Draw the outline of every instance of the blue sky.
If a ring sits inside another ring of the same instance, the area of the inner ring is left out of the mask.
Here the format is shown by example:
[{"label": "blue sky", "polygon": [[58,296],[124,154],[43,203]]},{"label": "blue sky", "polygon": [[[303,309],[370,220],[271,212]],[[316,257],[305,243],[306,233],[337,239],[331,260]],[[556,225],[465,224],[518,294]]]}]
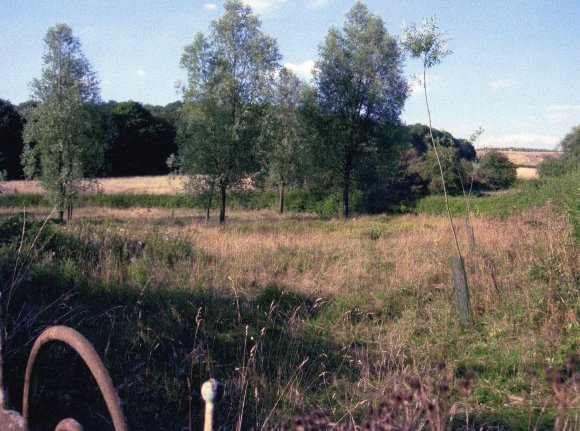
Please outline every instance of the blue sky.
[{"label": "blue sky", "polygon": [[[457,137],[468,137],[481,125],[485,130],[478,146],[503,146],[553,148],[572,127],[580,123],[580,0],[501,1],[449,0],[422,1],[366,0],[369,9],[382,17],[390,34],[400,36],[403,23],[420,22],[424,17],[436,15],[439,26],[451,35],[450,47],[454,53],[429,72],[428,81],[434,127],[447,130]],[[17,104],[29,98],[29,82],[40,75],[42,66],[43,38],[48,28],[58,22],[67,23],[82,43],[83,51],[101,80],[102,99],[121,101],[130,100],[161,105],[180,99],[174,84],[186,76],[178,65],[183,47],[192,41],[197,31],[207,32],[210,21],[219,17],[223,10],[221,1],[191,0],[154,1],[144,0],[0,0],[0,97]],[[341,26],[353,0],[247,0],[261,17],[264,31],[277,39],[284,61],[306,78],[330,25]],[[414,90],[406,104],[402,119],[409,124],[427,121],[422,93]],[[422,71],[416,60],[406,59],[405,74],[409,77]]]}]

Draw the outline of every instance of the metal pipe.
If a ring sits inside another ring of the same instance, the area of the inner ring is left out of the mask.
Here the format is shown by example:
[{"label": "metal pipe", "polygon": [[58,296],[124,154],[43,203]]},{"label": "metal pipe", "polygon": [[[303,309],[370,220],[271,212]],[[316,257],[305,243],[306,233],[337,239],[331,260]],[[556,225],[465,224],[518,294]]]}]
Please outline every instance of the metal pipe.
[{"label": "metal pipe", "polygon": [[54,326],[48,328],[36,339],[29,357],[25,377],[23,400],[23,415],[27,428],[29,425],[29,406],[31,395],[30,391],[33,368],[39,352],[44,345],[52,341],[59,341],[66,344],[75,350],[83,360],[88,367],[96,381],[101,391],[112,419],[114,427],[116,431],[127,431],[126,420],[121,409],[120,400],[114,387],[108,371],[90,342],[78,332],[71,328],[64,326]]}]

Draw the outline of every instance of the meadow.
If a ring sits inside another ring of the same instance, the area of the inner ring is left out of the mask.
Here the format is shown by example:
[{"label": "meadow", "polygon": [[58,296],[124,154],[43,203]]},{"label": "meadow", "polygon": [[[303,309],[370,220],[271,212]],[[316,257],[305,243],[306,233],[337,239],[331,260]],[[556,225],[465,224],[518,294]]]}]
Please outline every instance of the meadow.
[{"label": "meadow", "polygon": [[[262,429],[321,408],[342,425],[358,424],[370,406],[414,390],[413,377],[420,378],[450,409],[448,428],[553,429],[557,416],[568,417],[568,430],[578,425],[578,401],[564,406],[554,393],[555,387],[572,400],[577,394],[577,379],[546,382],[544,364],[559,370],[580,347],[577,179],[524,183],[507,193],[473,198],[471,219],[477,243],[468,253],[463,232],[463,198],[453,198],[451,203],[463,247],[475,324],[460,324],[453,294],[448,259],[454,252],[440,197],[420,200],[410,214],[357,216],[347,222],[323,212],[291,211],[280,217],[273,209],[276,196],[238,198],[225,226],[206,221],[203,208],[172,205],[107,205],[106,196],[79,206],[71,223],[43,222],[51,211],[39,200],[23,215],[15,197],[1,196],[0,273],[9,298],[6,308],[5,378],[12,406],[20,407],[24,363],[34,337],[48,324],[65,324],[76,328],[92,341],[111,372],[132,429],[200,429],[199,387],[210,376],[220,379],[226,388],[218,419],[225,428]],[[55,420],[75,412],[80,422],[101,430],[109,428],[102,401],[78,359],[63,348],[52,348],[42,365],[43,386],[34,404],[50,430]],[[413,403],[402,401],[392,407],[395,414],[407,415]],[[449,377],[449,391],[441,393],[441,360]],[[470,379],[469,391],[455,385]]]}]

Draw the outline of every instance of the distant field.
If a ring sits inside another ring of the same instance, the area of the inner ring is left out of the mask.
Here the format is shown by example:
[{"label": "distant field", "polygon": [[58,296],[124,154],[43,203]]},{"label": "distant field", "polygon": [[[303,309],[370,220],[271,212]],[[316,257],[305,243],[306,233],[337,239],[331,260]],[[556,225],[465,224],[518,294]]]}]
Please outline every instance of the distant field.
[{"label": "distant field", "polygon": [[[559,151],[529,151],[507,150],[499,150],[501,153],[506,155],[510,161],[518,166],[517,173],[517,177],[520,179],[533,179],[538,178],[538,173],[536,167],[547,157],[560,157],[563,153]],[[478,157],[481,157],[491,150],[489,149],[478,149],[477,152]]]},{"label": "distant field", "polygon": [[518,167],[517,170],[517,178],[520,179],[536,179],[539,177],[538,173],[537,168],[527,167]]},{"label": "distant field", "polygon": [[[497,150],[508,157],[510,161],[519,166],[524,166],[528,167],[537,166],[547,157],[560,157],[563,153],[559,151],[529,151],[507,150]],[[477,152],[478,157],[485,155],[491,149],[478,149]]]},{"label": "distant field", "polygon": [[[186,176],[149,176],[135,177],[103,178],[98,180],[98,190],[106,194],[140,194],[169,195],[184,192],[184,187],[186,180]],[[7,181],[0,184],[0,189],[3,194],[42,194],[42,189],[38,181],[23,181]]]}]

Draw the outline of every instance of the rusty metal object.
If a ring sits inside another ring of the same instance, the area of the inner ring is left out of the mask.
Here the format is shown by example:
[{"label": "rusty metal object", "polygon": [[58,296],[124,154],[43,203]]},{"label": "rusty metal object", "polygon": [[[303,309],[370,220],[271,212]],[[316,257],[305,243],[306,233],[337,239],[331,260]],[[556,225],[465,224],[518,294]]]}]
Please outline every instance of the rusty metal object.
[{"label": "rusty metal object", "polygon": [[206,404],[205,408],[204,427],[204,431],[212,431],[216,429],[215,422],[215,406],[217,402],[219,402],[223,394],[223,388],[221,384],[218,380],[212,378],[203,384],[201,390],[202,397]]},{"label": "rusty metal object", "polygon": [[[28,426],[29,414],[30,392],[32,373],[35,362],[39,352],[44,345],[53,341],[58,341],[66,344],[75,350],[83,360],[88,367],[96,381],[102,393],[113,422],[114,427],[116,431],[127,431],[126,420],[122,412],[119,398],[106,368],[91,343],[78,332],[71,328],[64,326],[53,326],[42,332],[40,336],[36,339],[29,357],[25,377],[23,400],[23,415],[26,426]],[[77,431],[83,429],[76,426],[73,422],[66,422],[66,420],[60,422],[57,427],[57,431]],[[80,424],[73,419],[68,421],[74,421],[80,427]],[[63,428],[58,428],[64,423]]]}]

